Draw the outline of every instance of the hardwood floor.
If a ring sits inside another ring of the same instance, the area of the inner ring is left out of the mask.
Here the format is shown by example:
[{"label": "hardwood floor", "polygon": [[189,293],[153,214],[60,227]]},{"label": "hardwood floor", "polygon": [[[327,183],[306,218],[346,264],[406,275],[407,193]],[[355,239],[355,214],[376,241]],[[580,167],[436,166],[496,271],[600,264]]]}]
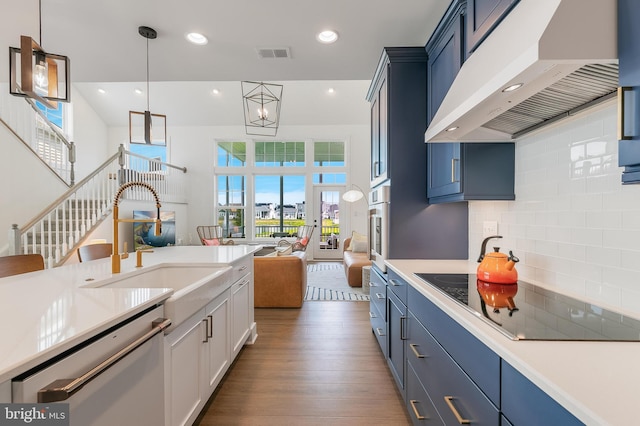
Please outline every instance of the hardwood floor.
[{"label": "hardwood floor", "polygon": [[254,345],[245,346],[232,367],[196,423],[200,425],[363,425],[398,426],[411,424],[400,395],[370,327],[368,302],[304,302],[302,309],[255,309],[258,338]]}]

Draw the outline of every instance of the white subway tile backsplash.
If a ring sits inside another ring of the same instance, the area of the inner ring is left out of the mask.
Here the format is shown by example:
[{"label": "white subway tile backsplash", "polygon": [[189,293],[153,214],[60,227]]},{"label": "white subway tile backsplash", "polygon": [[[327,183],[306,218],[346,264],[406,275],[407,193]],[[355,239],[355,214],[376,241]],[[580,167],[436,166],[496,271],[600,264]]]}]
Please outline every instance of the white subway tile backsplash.
[{"label": "white subway tile backsplash", "polygon": [[505,238],[499,243],[505,252],[512,248],[521,261],[517,266],[521,278],[539,281],[571,293],[640,313],[640,185],[621,185],[621,168],[617,167],[616,106],[612,102],[522,138],[516,142],[516,200],[507,202],[469,202],[470,255],[477,257],[482,235],[482,220],[495,220],[499,221],[499,232]]}]

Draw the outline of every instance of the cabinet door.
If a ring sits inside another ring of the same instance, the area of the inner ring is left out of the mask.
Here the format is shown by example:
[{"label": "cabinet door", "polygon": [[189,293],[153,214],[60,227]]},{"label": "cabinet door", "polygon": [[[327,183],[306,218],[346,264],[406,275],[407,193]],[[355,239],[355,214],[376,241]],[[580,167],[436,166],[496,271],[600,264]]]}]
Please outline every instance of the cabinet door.
[{"label": "cabinet door", "polygon": [[563,407],[506,362],[502,359],[501,386],[501,410],[506,418],[513,424],[519,426],[549,425],[554,424],[566,426],[583,424]]},{"label": "cabinet door", "polygon": [[212,392],[219,383],[227,370],[231,362],[231,355],[229,335],[229,325],[230,311],[228,290],[208,304],[206,309],[207,343],[207,354],[206,358],[208,366],[207,370],[208,386],[209,393]]},{"label": "cabinet door", "polygon": [[406,391],[407,395],[406,400],[407,410],[414,425],[445,425],[438,414],[433,403],[427,393],[418,377],[418,376],[410,361],[407,364],[407,387]]},{"label": "cabinet door", "polygon": [[461,39],[463,20],[463,16],[461,13],[453,16],[451,23],[436,37],[434,46],[429,46],[428,55],[427,84],[427,104],[428,123],[430,123],[452,84],[462,64],[462,52]]},{"label": "cabinet door", "polygon": [[406,307],[393,292],[387,290],[388,330],[388,362],[392,373],[400,390],[404,398],[404,377],[405,373],[404,369],[405,355],[405,341],[404,330],[406,318]]},{"label": "cabinet door", "polygon": [[250,292],[252,273],[241,279],[231,287],[232,309],[233,314],[232,327],[232,347],[234,357],[240,350],[246,341],[250,331]]},{"label": "cabinet door", "polygon": [[371,183],[376,184],[387,178],[388,158],[388,91],[387,79],[384,77],[377,91],[377,97],[372,101],[371,118]]},{"label": "cabinet door", "polygon": [[429,164],[427,176],[427,197],[430,198],[460,193],[462,189],[461,182],[461,143],[429,143],[427,148],[428,164]]},{"label": "cabinet door", "polygon": [[637,117],[637,113],[640,109],[640,45],[636,42],[640,37],[640,27],[638,23],[640,16],[640,6],[636,0],[618,0],[618,45],[619,67],[619,85],[630,89],[623,94],[625,107],[622,113],[624,116],[618,118],[624,120],[624,128],[618,131],[625,135],[619,142],[619,166],[625,166],[622,178],[623,183],[640,183],[640,121]]},{"label": "cabinet door", "polygon": [[387,330],[386,299],[386,283],[374,267],[373,269],[372,267],[370,275],[370,319],[373,332],[386,359],[388,352]]},{"label": "cabinet door", "polygon": [[509,11],[514,4],[519,0],[467,0],[467,4],[466,45],[469,53],[474,51]]},{"label": "cabinet door", "polygon": [[170,333],[165,340],[167,350],[166,354],[170,368],[169,379],[164,387],[168,398],[167,405],[170,412],[167,416],[171,425],[180,425],[191,424],[196,418],[205,401],[204,390],[202,384],[202,379],[207,376],[205,358],[206,321],[203,309]]}]

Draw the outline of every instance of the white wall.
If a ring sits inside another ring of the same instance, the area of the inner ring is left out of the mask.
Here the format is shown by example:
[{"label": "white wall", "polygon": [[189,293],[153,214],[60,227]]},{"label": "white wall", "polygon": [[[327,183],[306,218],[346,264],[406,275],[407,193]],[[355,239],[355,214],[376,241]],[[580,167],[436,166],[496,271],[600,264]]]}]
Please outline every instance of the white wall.
[{"label": "white wall", "polygon": [[76,144],[77,159],[76,166],[76,182],[78,182],[92,172],[110,156],[116,153],[117,148],[111,148],[108,144],[108,128],[106,124],[86,101],[79,91],[72,87],[71,99],[72,107],[72,113],[70,119],[72,123],[72,135],[70,140]]},{"label": "white wall", "polygon": [[516,143],[516,200],[512,202],[469,202],[470,245],[469,252],[470,259],[477,259],[482,239],[482,221],[496,219],[499,223],[499,233],[505,239],[491,241],[505,252],[512,249],[521,261],[517,266],[521,278],[546,283],[566,292],[579,295],[609,306],[636,313],[640,313],[640,185],[621,185],[621,169],[617,165],[616,108],[614,103],[610,102],[602,107],[520,139]]},{"label": "white wall", "polygon": [[[214,166],[214,143],[215,139],[236,140],[246,140],[251,137],[246,136],[244,126],[202,126],[198,127],[169,127],[167,131],[169,137],[170,163],[180,166],[185,166],[188,170],[187,174],[188,182],[187,197],[189,206],[187,210],[186,235],[180,235],[183,228],[177,222],[178,236],[188,242],[189,234],[193,233],[193,239],[197,240],[195,233],[196,226],[215,223],[213,178],[215,173]],[[303,140],[314,139],[345,140],[347,147],[347,154],[350,158],[352,182],[367,192],[368,186],[369,160],[370,154],[369,125],[355,125],[353,126],[280,126],[276,140]],[[367,227],[366,220],[367,207],[365,203],[356,203],[354,207],[349,206],[346,215],[354,217],[350,228],[365,233]],[[128,136],[128,128],[110,128],[109,133],[110,151],[122,143],[126,143]],[[345,212],[340,217],[345,218]]]}]

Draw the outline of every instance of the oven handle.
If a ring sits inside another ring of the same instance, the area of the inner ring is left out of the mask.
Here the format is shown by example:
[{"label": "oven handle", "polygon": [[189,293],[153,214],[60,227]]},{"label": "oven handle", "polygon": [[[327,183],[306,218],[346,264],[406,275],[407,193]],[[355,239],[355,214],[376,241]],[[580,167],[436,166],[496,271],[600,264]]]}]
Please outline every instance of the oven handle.
[{"label": "oven handle", "polygon": [[152,329],[113,355],[79,377],[72,379],[58,379],[38,391],[38,403],[46,403],[62,401],[66,400],[78,391],[85,385],[112,366],[117,362],[148,341],[158,334],[162,332],[171,325],[171,320],[162,318],[152,322]]}]

